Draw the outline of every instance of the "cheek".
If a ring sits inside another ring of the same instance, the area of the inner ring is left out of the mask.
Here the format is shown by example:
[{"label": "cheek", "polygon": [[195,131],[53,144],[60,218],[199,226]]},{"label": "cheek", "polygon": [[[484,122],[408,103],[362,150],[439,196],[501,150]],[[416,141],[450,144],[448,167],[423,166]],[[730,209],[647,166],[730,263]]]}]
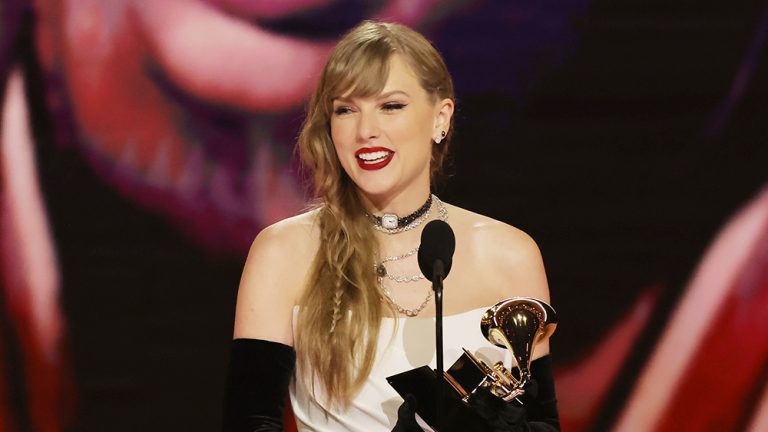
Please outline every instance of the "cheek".
[{"label": "cheek", "polygon": [[340,145],[342,141],[338,128],[331,125],[330,133],[332,142],[336,153],[337,157],[342,153],[343,146]]},{"label": "cheek", "polygon": [[421,143],[425,141],[428,142],[431,140],[431,126],[433,122],[429,113],[419,110],[418,112],[414,111],[412,115],[407,116],[403,116],[397,119],[398,123],[392,130],[396,130],[401,137],[407,137],[408,141]]},{"label": "cheek", "polygon": [[349,140],[345,138],[344,128],[335,127],[332,124],[331,129],[331,138],[335,152],[335,155],[341,166],[348,174],[349,172],[350,165],[353,161],[349,157]]},{"label": "cheek", "polygon": [[431,130],[424,124],[428,124],[425,120],[417,121],[411,119],[407,123],[400,125],[400,127],[393,129],[396,133],[397,136],[392,138],[396,138],[399,142],[406,143],[409,150],[416,153],[431,153]]},{"label": "cheek", "polygon": [[348,129],[343,122],[334,122],[332,121],[330,125],[330,130],[331,138],[338,153],[342,149],[348,146],[349,142],[349,133]]}]

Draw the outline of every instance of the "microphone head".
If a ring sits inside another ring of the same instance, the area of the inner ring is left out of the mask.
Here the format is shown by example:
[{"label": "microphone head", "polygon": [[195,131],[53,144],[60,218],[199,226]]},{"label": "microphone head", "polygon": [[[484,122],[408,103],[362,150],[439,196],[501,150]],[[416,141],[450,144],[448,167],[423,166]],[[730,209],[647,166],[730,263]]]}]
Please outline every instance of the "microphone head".
[{"label": "microphone head", "polygon": [[455,250],[455,237],[452,229],[445,221],[439,220],[435,220],[428,223],[424,228],[421,235],[421,242],[418,253],[418,264],[423,275],[429,280],[433,280],[435,265],[436,261],[441,261],[443,265],[443,279],[447,276],[451,268],[453,255]]}]

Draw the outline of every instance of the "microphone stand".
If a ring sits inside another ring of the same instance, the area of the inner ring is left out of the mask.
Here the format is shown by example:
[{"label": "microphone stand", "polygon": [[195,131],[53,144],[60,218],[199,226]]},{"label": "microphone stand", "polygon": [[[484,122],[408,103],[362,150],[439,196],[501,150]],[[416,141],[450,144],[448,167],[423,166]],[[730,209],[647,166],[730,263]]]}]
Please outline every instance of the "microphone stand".
[{"label": "microphone stand", "polygon": [[436,345],[436,372],[438,383],[436,414],[438,428],[438,432],[444,431],[444,409],[445,387],[443,356],[443,320],[442,303],[444,271],[444,264],[441,259],[435,260],[432,283],[435,294],[435,305],[436,333],[435,337]]}]

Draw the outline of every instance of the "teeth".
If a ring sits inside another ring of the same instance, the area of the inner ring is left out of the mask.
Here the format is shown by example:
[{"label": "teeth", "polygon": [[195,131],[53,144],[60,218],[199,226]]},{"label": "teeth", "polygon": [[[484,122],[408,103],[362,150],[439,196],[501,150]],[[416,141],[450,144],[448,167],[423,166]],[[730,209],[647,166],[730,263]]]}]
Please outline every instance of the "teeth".
[{"label": "teeth", "polygon": [[375,152],[367,153],[362,153],[357,156],[365,162],[375,162],[388,156],[391,153],[388,151],[379,151]]}]

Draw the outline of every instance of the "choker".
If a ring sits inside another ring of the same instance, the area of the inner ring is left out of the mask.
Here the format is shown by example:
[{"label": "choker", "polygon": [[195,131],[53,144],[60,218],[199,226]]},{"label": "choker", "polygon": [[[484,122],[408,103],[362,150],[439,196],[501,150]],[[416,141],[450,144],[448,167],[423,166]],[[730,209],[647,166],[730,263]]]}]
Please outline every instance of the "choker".
[{"label": "choker", "polygon": [[430,209],[432,205],[433,197],[436,202],[438,198],[430,194],[425,203],[418,209],[412,213],[403,217],[399,217],[395,214],[391,213],[386,213],[381,216],[376,216],[366,212],[365,215],[373,224],[374,229],[391,234],[397,233],[415,228],[428,218]]}]

